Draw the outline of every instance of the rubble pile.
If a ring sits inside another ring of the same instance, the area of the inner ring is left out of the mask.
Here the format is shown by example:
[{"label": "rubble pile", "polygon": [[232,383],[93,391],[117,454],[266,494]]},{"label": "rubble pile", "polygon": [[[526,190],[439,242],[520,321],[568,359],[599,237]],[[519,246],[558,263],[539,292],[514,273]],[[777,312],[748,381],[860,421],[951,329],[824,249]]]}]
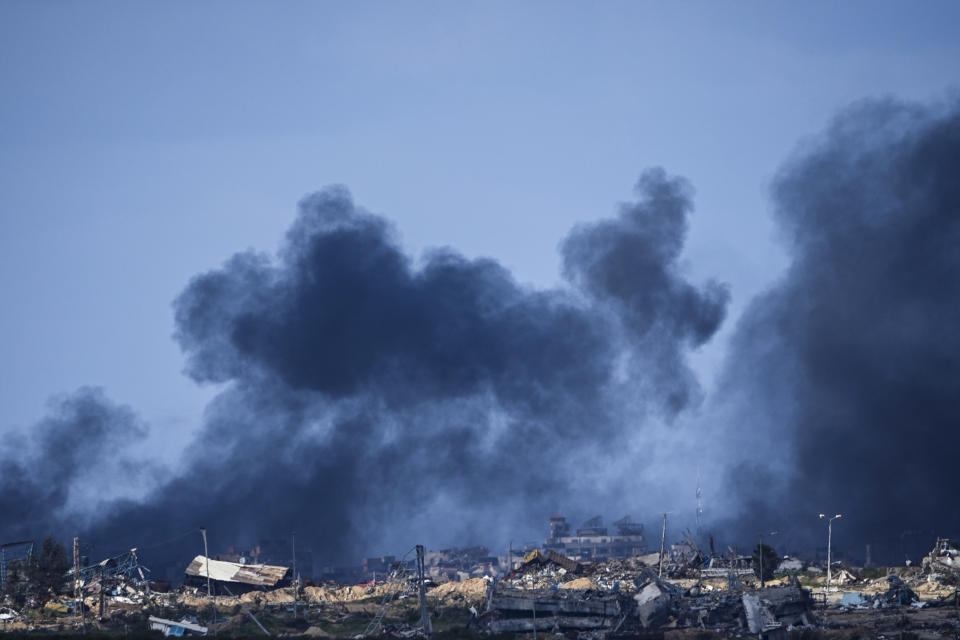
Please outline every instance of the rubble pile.
[{"label": "rubble pile", "polygon": [[[566,582],[577,577],[575,572],[571,573],[568,569],[556,562],[551,561],[537,550],[527,555],[522,565],[508,574],[503,580],[512,587],[520,589],[543,589],[557,586],[562,582]],[[577,563],[576,569],[582,566]]]},{"label": "rubble pile", "polygon": [[[203,633],[207,626],[236,636],[275,628],[284,634],[323,637],[422,637],[421,606],[440,628],[499,633],[553,633],[580,640],[627,637],[660,637],[670,629],[767,638],[785,638],[790,630],[800,627],[870,629],[874,637],[893,628],[960,630],[960,583],[949,587],[960,569],[959,545],[941,537],[922,565],[870,571],[833,563],[831,589],[826,589],[825,565],[797,563],[761,588],[752,578],[746,579],[750,558],[731,551],[725,558],[706,558],[691,541],[671,546],[668,553],[589,561],[572,559],[552,549],[528,551],[522,565],[498,579],[488,575],[468,577],[477,571],[466,563],[467,554],[447,550],[435,557],[440,582],[451,574],[444,568],[461,561],[455,579],[436,584],[425,576],[422,587],[410,565],[385,556],[381,564],[392,567],[385,580],[354,584],[331,582],[296,587],[284,567],[250,566],[220,561],[209,566],[215,598],[206,597],[206,560],[202,561],[203,585],[189,581],[170,592],[157,593],[132,552],[80,570],[83,610],[80,614],[72,593],[72,572],[54,599],[14,600],[9,593],[0,602],[0,628],[7,630],[78,630],[92,624],[106,630],[131,625],[153,628],[167,635]],[[479,547],[473,554],[486,572],[490,558]]]},{"label": "rubble pile", "polygon": [[696,586],[686,589],[659,578],[651,568],[634,565],[630,575],[622,564],[610,572],[622,577],[630,589],[567,589],[553,588],[527,589],[513,587],[509,581],[494,588],[484,622],[491,632],[516,632],[541,631],[588,634],[593,637],[606,632],[639,633],[671,628],[697,628],[738,633],[745,631],[762,634],[778,629],[815,624],[811,593],[795,584],[768,588],[751,593],[728,591],[710,591]]},{"label": "rubble pile", "polygon": [[[580,563],[551,550],[546,554],[535,550],[525,557],[523,565],[506,576],[504,580],[512,588],[527,589],[564,588],[569,589],[598,589],[602,590],[636,592],[638,580],[644,582],[646,572],[659,567],[659,553],[622,559],[611,559],[593,563]],[[664,575],[678,579],[697,576],[697,568],[703,563],[698,552],[689,556],[686,564],[664,557]]]},{"label": "rubble pile", "polygon": [[886,593],[882,597],[884,602],[891,605],[901,606],[908,605],[919,600],[918,596],[906,584],[899,576],[891,574],[887,578],[890,586]]},{"label": "rubble pile", "polygon": [[938,538],[933,549],[922,561],[922,569],[928,580],[942,582],[955,585],[960,584],[960,544],[947,538]]}]

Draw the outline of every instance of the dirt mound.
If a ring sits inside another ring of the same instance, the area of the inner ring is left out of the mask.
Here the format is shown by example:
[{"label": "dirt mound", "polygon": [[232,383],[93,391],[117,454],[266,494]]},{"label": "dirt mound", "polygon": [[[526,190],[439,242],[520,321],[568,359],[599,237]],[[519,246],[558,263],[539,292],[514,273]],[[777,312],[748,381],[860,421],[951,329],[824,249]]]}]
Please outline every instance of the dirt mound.
[{"label": "dirt mound", "polygon": [[312,637],[328,638],[332,638],[336,637],[336,636],[325,631],[321,628],[316,626],[310,626],[304,633],[304,635]]},{"label": "dirt mound", "polygon": [[208,607],[211,603],[210,599],[205,597],[188,595],[184,595],[178,600],[186,607],[197,609]]},{"label": "dirt mound", "polygon": [[321,587],[307,587],[303,589],[304,599],[311,603],[342,602],[349,602],[373,598],[379,598],[395,591],[403,592],[407,588],[403,585],[389,584],[381,584],[374,586],[361,585],[353,586],[348,586],[332,589]]},{"label": "dirt mound", "polygon": [[294,592],[292,587],[273,589],[262,593],[263,601],[270,603],[291,603],[294,599]]},{"label": "dirt mound", "polygon": [[560,584],[558,588],[565,589],[575,589],[579,590],[594,589],[598,588],[597,584],[591,579],[586,577],[582,577]]},{"label": "dirt mound", "polygon": [[303,590],[304,594],[304,598],[307,602],[315,604],[330,602],[339,602],[341,601],[337,594],[337,590],[333,590],[323,587],[305,587]]},{"label": "dirt mound", "polygon": [[482,602],[486,600],[488,581],[483,578],[472,578],[462,582],[448,582],[440,585],[428,591],[426,596],[435,598],[445,604],[465,602],[473,604]]}]

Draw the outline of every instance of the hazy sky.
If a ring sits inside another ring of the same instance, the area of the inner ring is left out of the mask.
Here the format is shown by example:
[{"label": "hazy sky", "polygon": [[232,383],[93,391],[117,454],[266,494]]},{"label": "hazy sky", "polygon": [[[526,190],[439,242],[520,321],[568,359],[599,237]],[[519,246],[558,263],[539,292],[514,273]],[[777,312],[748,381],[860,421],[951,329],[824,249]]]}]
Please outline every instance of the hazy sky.
[{"label": "hazy sky", "polygon": [[642,168],[658,164],[694,183],[697,206],[685,255],[694,281],[713,277],[730,284],[734,303],[724,332],[698,355],[695,366],[708,386],[736,316],[750,297],[776,278],[785,261],[773,235],[766,189],[779,164],[803,137],[819,130],[838,109],[867,96],[935,100],[957,91],[960,7],[956,2],[659,2],[260,2],[46,2],[1,0],[0,5],[0,372],[0,432],[30,425],[43,414],[47,397],[85,385],[102,385],[114,400],[131,405],[151,424],[158,451],[172,455],[196,426],[213,389],[200,388],[181,374],[183,359],[173,340],[172,300],[192,278],[246,247],[274,251],[302,196],[331,183],[347,184],[359,204],[394,221],[409,251],[447,244],[470,256],[494,256],[531,286],[559,283],[558,244],[575,222],[599,219],[627,199]]}]

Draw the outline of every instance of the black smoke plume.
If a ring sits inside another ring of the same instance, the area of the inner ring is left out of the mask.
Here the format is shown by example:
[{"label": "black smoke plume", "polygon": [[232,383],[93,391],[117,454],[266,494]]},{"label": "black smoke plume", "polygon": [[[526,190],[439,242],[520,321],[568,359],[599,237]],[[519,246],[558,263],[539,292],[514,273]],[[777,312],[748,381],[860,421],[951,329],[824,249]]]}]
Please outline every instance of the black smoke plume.
[{"label": "black smoke plume", "polygon": [[[692,206],[690,187],[682,180],[651,169],[637,183],[637,201],[623,205],[615,218],[575,229],[563,246],[564,271],[572,286],[549,291],[524,287],[493,259],[470,260],[450,249],[432,250],[417,261],[403,252],[389,222],[356,206],[345,188],[333,187],[305,198],[277,257],[250,252],[234,255],[219,269],[195,277],[175,302],[176,338],[187,356],[187,373],[198,382],[225,385],[206,411],[204,427],[187,451],[186,470],[141,500],[116,502],[85,535],[104,549],[139,546],[207,526],[216,549],[297,533],[299,543],[312,549],[318,564],[354,563],[361,552],[395,552],[416,542],[505,544],[516,530],[542,537],[546,518],[554,509],[598,510],[615,491],[602,484],[646,417],[669,420],[700,396],[684,354],[708,340],[724,319],[727,291],[715,282],[698,289],[685,280],[678,263]],[[198,550],[195,536],[155,553],[161,563],[175,553],[187,558]]]},{"label": "black smoke plume", "polygon": [[956,469],[960,444],[960,134],[960,111],[955,103],[944,110],[883,101],[858,104],[840,115],[821,137],[808,141],[781,170],[774,187],[777,218],[793,260],[783,280],[753,301],[738,326],[722,394],[741,454],[749,460],[730,474],[732,493],[749,503],[741,520],[757,530],[777,521],[800,545],[826,545],[826,526],[817,514],[844,514],[834,527],[834,541],[862,561],[867,543],[873,545],[874,561],[899,561],[931,548],[934,536],[960,533],[960,478]]}]

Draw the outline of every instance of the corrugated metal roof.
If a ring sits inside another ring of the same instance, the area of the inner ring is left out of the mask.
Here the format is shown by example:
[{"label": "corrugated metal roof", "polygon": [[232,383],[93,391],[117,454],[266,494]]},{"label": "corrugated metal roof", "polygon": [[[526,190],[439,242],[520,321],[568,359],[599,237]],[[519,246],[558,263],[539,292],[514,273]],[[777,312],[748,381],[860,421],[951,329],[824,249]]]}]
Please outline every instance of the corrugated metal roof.
[{"label": "corrugated metal roof", "polygon": [[244,564],[208,559],[202,555],[197,555],[186,570],[186,574],[206,578],[208,569],[207,561],[209,564],[209,577],[213,580],[225,582],[235,582],[261,586],[275,586],[277,582],[284,578],[288,571],[288,567],[266,565]]}]

